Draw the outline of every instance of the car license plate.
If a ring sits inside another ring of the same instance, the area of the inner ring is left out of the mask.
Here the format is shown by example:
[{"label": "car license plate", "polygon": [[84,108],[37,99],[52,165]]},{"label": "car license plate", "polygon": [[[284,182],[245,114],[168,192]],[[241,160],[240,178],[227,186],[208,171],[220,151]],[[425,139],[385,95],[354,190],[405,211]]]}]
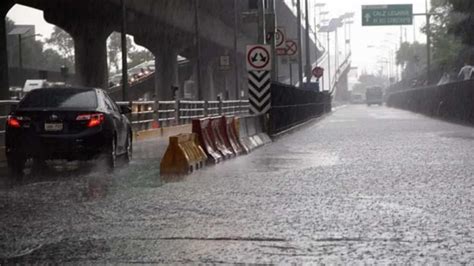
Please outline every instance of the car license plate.
[{"label": "car license plate", "polygon": [[45,123],[45,131],[53,132],[62,131],[63,129],[63,124],[61,123]]}]

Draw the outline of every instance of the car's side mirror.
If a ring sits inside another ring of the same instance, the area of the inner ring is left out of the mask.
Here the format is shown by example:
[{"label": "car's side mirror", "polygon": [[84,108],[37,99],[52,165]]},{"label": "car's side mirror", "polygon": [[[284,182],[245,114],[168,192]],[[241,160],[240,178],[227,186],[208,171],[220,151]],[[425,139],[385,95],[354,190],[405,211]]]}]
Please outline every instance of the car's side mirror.
[{"label": "car's side mirror", "polygon": [[122,105],[124,106],[120,106],[121,112],[121,114],[127,115],[132,113],[132,109],[128,106]]}]

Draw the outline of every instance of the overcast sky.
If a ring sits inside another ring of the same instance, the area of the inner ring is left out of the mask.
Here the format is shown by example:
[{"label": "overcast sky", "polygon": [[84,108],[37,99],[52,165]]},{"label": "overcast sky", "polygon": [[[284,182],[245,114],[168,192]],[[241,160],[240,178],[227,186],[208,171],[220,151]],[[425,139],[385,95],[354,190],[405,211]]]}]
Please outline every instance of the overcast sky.
[{"label": "overcast sky", "polygon": [[[373,4],[413,4],[415,14],[425,12],[425,0],[325,0],[309,0],[311,8],[316,3],[326,3],[326,7],[321,9],[331,12],[327,18],[337,17],[347,12],[355,12],[354,23],[352,26],[352,43],[353,65],[358,67],[360,71],[375,72],[378,68],[377,62],[380,58],[389,54],[388,49],[395,47],[395,43],[399,43],[400,33],[400,27],[396,26],[386,27],[361,27],[361,6]],[[18,24],[32,24],[36,25],[36,32],[42,34],[44,38],[49,36],[52,32],[53,26],[44,21],[42,12],[34,9],[16,5],[9,11],[8,16]],[[416,17],[414,21],[416,29],[416,37],[418,41],[425,42],[425,37],[418,29],[426,23],[424,17]],[[412,42],[414,38],[414,26],[405,26],[403,31],[404,33],[406,28],[408,42]],[[368,48],[369,44],[371,46],[384,46],[380,48]],[[290,2],[293,0],[285,0]],[[304,4],[304,0],[300,1]],[[403,35],[405,39],[405,33]]]}]

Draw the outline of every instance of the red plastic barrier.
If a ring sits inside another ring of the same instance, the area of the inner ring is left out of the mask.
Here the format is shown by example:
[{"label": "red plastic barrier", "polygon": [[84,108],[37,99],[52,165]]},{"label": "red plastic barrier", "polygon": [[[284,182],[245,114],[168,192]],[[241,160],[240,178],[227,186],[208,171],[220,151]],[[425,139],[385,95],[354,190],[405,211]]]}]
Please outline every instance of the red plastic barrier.
[{"label": "red plastic barrier", "polygon": [[192,131],[196,134],[201,145],[208,156],[208,157],[211,162],[216,164],[222,161],[224,158],[217,148],[215,144],[212,132],[211,123],[211,119],[196,119],[192,121]]},{"label": "red plastic barrier", "polygon": [[225,137],[228,141],[228,143],[232,148],[235,154],[240,155],[245,152],[241,143],[235,130],[235,126],[234,117],[222,117],[223,122],[221,123],[226,125],[225,126]]},{"label": "red plastic barrier", "polygon": [[218,118],[212,118],[210,123],[208,126],[211,138],[212,139],[214,144],[218,151],[220,151],[223,156],[227,159],[234,157],[235,155],[232,150],[232,147],[226,145],[226,143],[224,139],[224,135],[225,127],[221,127],[221,123],[222,119],[220,117]]}]

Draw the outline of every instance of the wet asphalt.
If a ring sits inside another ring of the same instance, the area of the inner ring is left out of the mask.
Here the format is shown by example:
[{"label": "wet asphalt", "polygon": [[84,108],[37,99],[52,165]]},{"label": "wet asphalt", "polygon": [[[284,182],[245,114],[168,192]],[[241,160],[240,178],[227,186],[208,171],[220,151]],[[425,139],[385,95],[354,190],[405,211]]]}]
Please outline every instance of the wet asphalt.
[{"label": "wet asphalt", "polygon": [[474,128],[457,125],[394,109],[356,105],[343,108],[316,123],[311,123],[246,156],[203,169],[181,180],[161,180],[159,174],[159,159],[166,144],[153,141],[137,143],[134,161],[128,166],[122,166],[112,175],[102,171],[100,165],[84,164],[52,165],[43,173],[29,174],[23,183],[11,184],[3,177],[0,183],[0,264],[33,263],[115,264],[120,263],[235,263],[416,264],[474,264]]}]

